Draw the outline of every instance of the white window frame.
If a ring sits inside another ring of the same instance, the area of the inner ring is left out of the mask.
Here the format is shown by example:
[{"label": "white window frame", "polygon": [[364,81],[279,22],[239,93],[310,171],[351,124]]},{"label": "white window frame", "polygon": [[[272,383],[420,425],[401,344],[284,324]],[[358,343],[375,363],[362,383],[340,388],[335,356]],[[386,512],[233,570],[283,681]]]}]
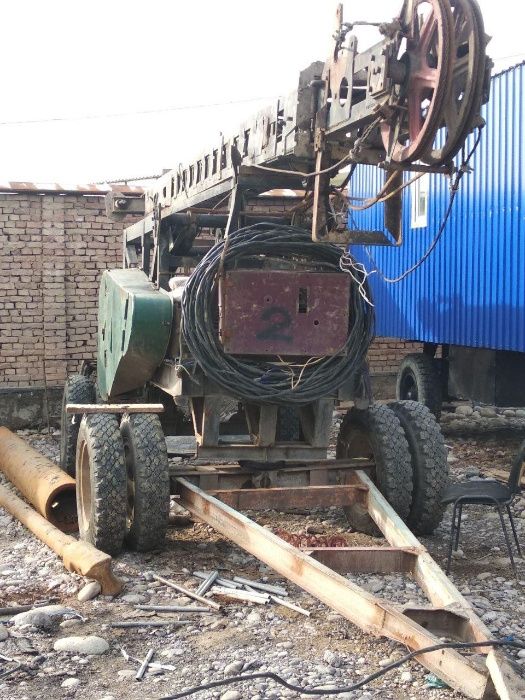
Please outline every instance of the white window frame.
[{"label": "white window frame", "polygon": [[425,173],[411,185],[411,228],[424,228],[428,226],[429,185],[429,174]]}]

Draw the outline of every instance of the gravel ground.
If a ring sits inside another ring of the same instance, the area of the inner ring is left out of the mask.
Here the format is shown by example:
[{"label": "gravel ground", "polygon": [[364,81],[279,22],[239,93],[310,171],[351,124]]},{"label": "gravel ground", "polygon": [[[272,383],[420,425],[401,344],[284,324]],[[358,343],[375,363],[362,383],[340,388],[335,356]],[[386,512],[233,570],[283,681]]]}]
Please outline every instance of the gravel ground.
[{"label": "gravel ground", "polygon": [[[0,680],[0,698],[7,700],[33,700],[47,694],[53,697],[98,700],[157,699],[191,686],[242,672],[272,670],[291,682],[310,688],[317,686],[341,687],[365,676],[406,652],[401,645],[367,635],[201,523],[169,530],[166,548],[154,554],[123,553],[113,567],[125,583],[125,591],[116,599],[99,596],[83,603],[76,597],[87,581],[65,571],[56,556],[0,508],[0,607],[46,600],[70,610],[56,608],[31,620],[33,624],[15,625],[0,617],[0,654],[23,663],[23,668]],[[466,512],[459,553],[454,557],[452,579],[496,636],[511,634],[525,639],[525,589],[513,579],[497,517],[483,509],[471,508]],[[113,629],[110,624],[142,615],[151,620],[151,613],[138,613],[135,604],[188,604],[188,600],[153,579],[153,572],[193,589],[198,583],[190,571],[220,569],[224,576],[238,575],[279,584],[287,589],[291,601],[310,611],[309,618],[278,605],[225,604],[225,614],[186,615],[189,624],[176,628]],[[507,467],[525,433],[525,416],[472,413],[465,410],[444,415],[443,426],[449,451],[449,461],[453,479],[478,478],[491,466]],[[430,688],[427,671],[413,661],[353,693],[336,695],[340,698],[377,698],[393,700],[448,699],[463,697],[451,690]],[[344,534],[350,544],[377,544],[377,540],[349,531],[343,516],[337,508],[320,511],[286,514],[271,512],[250,514],[262,524],[296,533],[304,532],[307,525],[326,535]],[[408,576],[359,576],[349,577],[381,597],[405,604],[427,602],[416,584]],[[309,697],[284,689],[272,681],[263,680],[202,692],[191,697],[230,700]],[[99,655],[54,650],[57,639],[78,635],[101,637],[108,648]],[[444,565],[451,512],[433,536],[422,540],[440,565]],[[58,453],[58,436],[22,430],[22,436],[54,460]],[[125,659],[121,651],[142,660],[150,648],[155,650],[154,661],[169,668],[149,670],[141,683],[134,679],[139,663]],[[516,499],[514,509],[521,539],[525,545],[525,498]],[[521,583],[525,586],[525,562],[518,560]],[[515,661],[525,670],[525,653]],[[3,662],[0,671],[14,666]]]}]

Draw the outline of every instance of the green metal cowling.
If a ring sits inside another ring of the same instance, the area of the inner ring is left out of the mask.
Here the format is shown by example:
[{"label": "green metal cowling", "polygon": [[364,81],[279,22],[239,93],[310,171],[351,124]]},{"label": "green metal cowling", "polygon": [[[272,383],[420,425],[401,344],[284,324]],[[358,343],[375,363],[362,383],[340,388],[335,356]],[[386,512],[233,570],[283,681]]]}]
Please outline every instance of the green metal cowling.
[{"label": "green metal cowling", "polygon": [[101,399],[107,400],[143,386],[151,377],[164,358],[171,331],[173,309],[171,297],[156,289],[143,271],[136,269],[104,270],[101,281],[99,294],[97,380]]}]

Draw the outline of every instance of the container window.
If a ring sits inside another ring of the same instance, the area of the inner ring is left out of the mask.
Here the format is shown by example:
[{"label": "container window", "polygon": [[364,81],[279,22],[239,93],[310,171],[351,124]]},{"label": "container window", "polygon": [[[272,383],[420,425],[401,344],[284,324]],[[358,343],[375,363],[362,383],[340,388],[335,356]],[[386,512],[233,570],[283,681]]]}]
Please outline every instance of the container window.
[{"label": "container window", "polygon": [[420,228],[428,226],[428,205],[429,183],[429,175],[426,173],[411,185],[411,228]]}]

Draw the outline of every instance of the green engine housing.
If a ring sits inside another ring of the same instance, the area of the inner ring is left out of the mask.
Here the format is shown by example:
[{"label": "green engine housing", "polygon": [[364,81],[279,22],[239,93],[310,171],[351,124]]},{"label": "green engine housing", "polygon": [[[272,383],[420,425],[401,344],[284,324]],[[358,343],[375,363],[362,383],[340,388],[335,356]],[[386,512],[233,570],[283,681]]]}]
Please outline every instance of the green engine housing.
[{"label": "green engine housing", "polygon": [[137,269],[105,270],[102,276],[99,295],[98,329],[97,380],[101,399],[107,400],[140,388],[149,380],[165,356],[171,332],[173,310],[171,298],[164,292],[157,290],[145,273]]}]

